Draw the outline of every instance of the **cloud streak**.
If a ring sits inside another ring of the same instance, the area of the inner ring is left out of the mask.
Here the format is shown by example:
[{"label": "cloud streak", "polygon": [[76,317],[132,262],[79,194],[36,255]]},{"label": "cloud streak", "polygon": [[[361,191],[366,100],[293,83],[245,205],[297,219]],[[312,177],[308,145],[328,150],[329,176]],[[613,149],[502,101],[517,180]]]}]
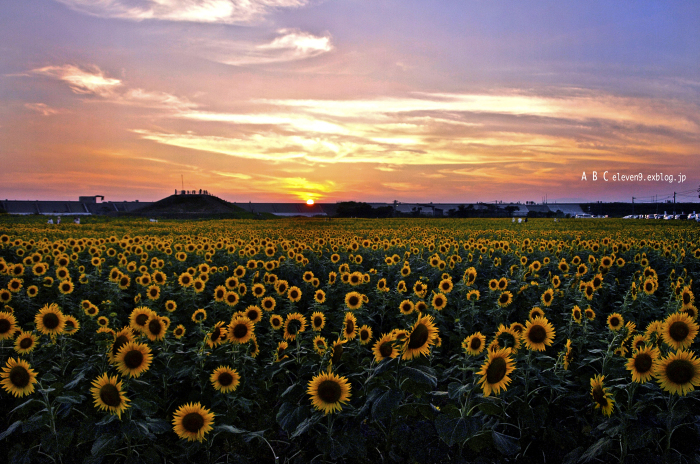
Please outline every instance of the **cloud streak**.
[{"label": "cloud streak", "polygon": [[103,18],[113,18],[137,21],[150,20],[200,22],[205,23],[242,24],[257,22],[277,9],[302,7],[306,4],[307,0],[55,0],[78,12]]},{"label": "cloud streak", "polygon": [[197,40],[191,41],[193,48],[211,60],[224,64],[239,66],[259,65],[295,61],[311,58],[333,51],[330,34],[316,35],[295,29],[279,29],[275,38],[268,42],[258,43],[247,41],[213,40]]}]

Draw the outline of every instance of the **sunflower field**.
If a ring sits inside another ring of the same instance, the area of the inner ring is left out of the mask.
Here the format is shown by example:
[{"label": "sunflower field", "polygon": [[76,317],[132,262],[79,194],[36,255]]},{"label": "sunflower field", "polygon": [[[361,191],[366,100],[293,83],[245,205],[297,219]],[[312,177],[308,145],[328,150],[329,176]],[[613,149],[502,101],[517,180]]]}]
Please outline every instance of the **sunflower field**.
[{"label": "sunflower field", "polygon": [[391,219],[379,220],[160,221],[92,218],[82,224],[47,225],[39,218],[2,218],[0,224],[0,461],[9,463],[266,462],[567,462],[700,462],[700,367],[696,300],[700,270],[700,235],[697,224],[679,221],[535,220],[522,224],[500,219],[466,220]]}]

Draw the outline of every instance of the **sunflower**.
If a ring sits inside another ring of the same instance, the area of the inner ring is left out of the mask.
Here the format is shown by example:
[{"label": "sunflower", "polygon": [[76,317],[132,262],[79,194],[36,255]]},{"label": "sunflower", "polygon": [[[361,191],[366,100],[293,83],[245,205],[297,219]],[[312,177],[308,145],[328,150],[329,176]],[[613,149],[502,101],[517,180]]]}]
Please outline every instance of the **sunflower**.
[{"label": "sunflower", "polygon": [[512,293],[509,291],[505,291],[500,294],[497,302],[498,302],[499,307],[506,307],[512,303],[513,297]]},{"label": "sunflower", "polygon": [[288,343],[285,341],[280,341],[276,349],[275,354],[275,361],[278,362],[288,357],[285,353],[285,351],[288,347]]},{"label": "sunflower", "polygon": [[677,312],[668,316],[664,322],[661,331],[661,335],[665,343],[677,350],[682,349],[689,348],[697,335],[698,331],[698,326],[687,313]]},{"label": "sunflower", "polygon": [[489,282],[489,290],[494,291],[496,291],[498,288],[498,280],[494,279],[491,279]]},{"label": "sunflower", "polygon": [[287,315],[285,320],[284,327],[284,335],[285,340],[294,341],[299,333],[304,332],[306,328],[307,320],[302,314],[294,312]]},{"label": "sunflower", "polygon": [[248,306],[244,312],[245,316],[249,318],[254,325],[262,319],[262,311],[258,306],[253,305],[249,306]]},{"label": "sunflower", "polygon": [[572,317],[575,322],[579,324],[582,322],[582,313],[580,307],[577,305],[575,305],[572,310]]},{"label": "sunflower", "polygon": [[188,403],[181,406],[175,411],[172,423],[174,432],[181,438],[190,441],[195,441],[203,442],[205,434],[212,430],[215,415],[206,408],[202,407],[198,401],[197,403]]},{"label": "sunflower", "polygon": [[527,348],[531,350],[541,351],[545,351],[546,347],[551,345],[554,339],[555,333],[555,329],[546,317],[537,317],[526,322],[525,330],[523,334],[523,339]]},{"label": "sunflower", "polygon": [[607,321],[608,326],[611,330],[615,331],[619,331],[624,325],[624,320],[622,316],[618,313],[613,313],[608,316]]},{"label": "sunflower", "polygon": [[652,278],[647,278],[644,282],[642,286],[644,293],[648,295],[652,295],[658,288],[658,282],[656,279]]},{"label": "sunflower", "polygon": [[224,297],[224,301],[229,307],[233,307],[238,304],[240,298],[238,294],[234,291],[226,291]]},{"label": "sunflower", "polygon": [[322,330],[325,325],[326,319],[325,320],[325,315],[321,312],[317,312],[312,313],[311,320],[311,325],[313,330],[317,332]]},{"label": "sunflower", "polygon": [[63,333],[65,326],[65,318],[63,314],[55,303],[51,303],[44,306],[35,316],[35,323],[37,327],[37,330],[43,334],[53,336]]},{"label": "sunflower", "polygon": [[128,375],[129,377],[138,378],[141,374],[149,369],[152,359],[151,349],[145,344],[137,342],[128,342],[119,349],[115,357],[116,367],[122,375]]},{"label": "sunflower", "polygon": [[503,348],[493,351],[489,350],[487,359],[482,366],[478,373],[482,376],[478,383],[481,384],[485,398],[492,393],[499,394],[501,390],[506,390],[511,380],[508,375],[515,370],[515,365],[514,361],[510,356],[511,352],[510,348]]},{"label": "sunflower", "polygon": [[37,382],[36,378],[36,374],[31,367],[29,363],[21,359],[9,358],[6,363],[6,367],[3,367],[0,376],[2,380],[0,383],[5,391],[17,397],[22,397],[30,394],[34,392],[34,386]]},{"label": "sunflower", "polygon": [[544,306],[549,307],[550,307],[553,301],[554,295],[554,290],[550,288],[545,291],[541,296],[541,300]]},{"label": "sunflower", "polygon": [[326,351],[328,347],[327,342],[325,338],[319,335],[317,335],[314,339],[313,341],[314,349],[319,355],[323,356]]},{"label": "sunflower", "polygon": [[282,316],[276,314],[272,314],[269,319],[271,327],[275,330],[279,330],[283,326],[284,322]]},{"label": "sunflower", "polygon": [[434,293],[432,300],[432,304],[435,309],[437,310],[441,310],[445,308],[447,304],[447,299],[445,295],[441,293]]},{"label": "sunflower", "polygon": [[337,339],[333,344],[331,348],[331,357],[330,361],[331,365],[338,365],[341,361],[344,350],[343,345],[347,343],[347,339]]},{"label": "sunflower", "polygon": [[480,292],[474,288],[467,293],[466,298],[469,301],[478,301],[480,297]]},{"label": "sunflower", "polygon": [[218,346],[226,339],[226,328],[223,321],[219,321],[213,326],[212,331],[207,334],[206,341],[207,345],[211,348]]},{"label": "sunflower", "polygon": [[11,339],[17,329],[15,316],[11,313],[2,311],[4,312],[0,312],[0,340]]},{"label": "sunflower", "polygon": [[657,381],[664,390],[672,394],[676,394],[683,396],[695,389],[693,388],[700,385],[700,360],[696,358],[694,352],[681,349],[672,353],[654,363],[653,374]]},{"label": "sunflower", "polygon": [[327,414],[336,412],[342,410],[342,404],[348,402],[351,395],[351,386],[346,378],[330,372],[326,373],[322,373],[312,378],[308,385],[307,393],[311,396],[311,400],[314,408]]},{"label": "sunflower", "polygon": [[567,341],[565,345],[565,350],[563,354],[562,361],[564,369],[564,370],[568,370],[569,367],[573,358],[573,353],[571,340],[567,338]]},{"label": "sunflower", "polygon": [[589,307],[584,310],[584,315],[585,315],[587,319],[591,321],[595,319],[596,315],[593,309]]},{"label": "sunflower", "polygon": [[186,330],[184,326],[180,323],[173,331],[173,335],[177,340],[181,339],[184,335]]},{"label": "sunflower", "polygon": [[200,308],[193,312],[193,313],[191,317],[191,320],[196,323],[201,323],[207,319],[207,313],[205,309],[201,308]]},{"label": "sunflower", "polygon": [[26,292],[27,296],[31,298],[33,298],[37,296],[39,291],[39,289],[36,285],[32,285],[28,287],[27,286]]},{"label": "sunflower", "polygon": [[72,335],[76,333],[80,328],[80,324],[78,320],[74,316],[70,315],[65,315],[65,321],[64,332],[68,335]]},{"label": "sunflower", "polygon": [[151,315],[145,325],[143,333],[148,337],[151,342],[163,340],[167,328],[162,318],[154,312]]},{"label": "sunflower", "polygon": [[96,406],[99,410],[104,410],[121,419],[121,415],[129,406],[130,400],[122,394],[122,381],[119,381],[117,376],[110,377],[106,372],[92,382],[91,392]]},{"label": "sunflower", "polygon": [[461,345],[468,355],[474,356],[480,354],[485,348],[486,337],[479,332],[477,332],[469,336],[464,339]]},{"label": "sunflower", "polygon": [[521,346],[521,338],[523,332],[519,333],[509,327],[507,327],[503,324],[500,324],[495,334],[495,338],[498,339],[498,343],[500,347],[507,347],[511,348],[511,353],[515,354]]},{"label": "sunflower", "polygon": [[359,336],[360,344],[364,345],[368,344],[371,340],[373,335],[372,330],[368,325],[364,325],[359,328],[359,333],[358,331]]},{"label": "sunflower", "polygon": [[268,312],[273,311],[276,305],[276,301],[273,297],[268,297],[262,298],[261,305],[264,311]]},{"label": "sunflower", "polygon": [[300,301],[302,294],[301,290],[297,287],[293,286],[288,289],[287,295],[288,299],[293,302],[297,302]]},{"label": "sunflower", "polygon": [[626,369],[630,371],[632,375],[632,381],[640,383],[644,383],[651,379],[653,372],[653,366],[659,356],[659,349],[645,346],[642,348],[634,352],[633,356],[626,362]]},{"label": "sunflower", "polygon": [[430,352],[430,346],[435,344],[436,338],[438,334],[438,328],[435,326],[433,317],[429,315],[423,315],[418,318],[404,342],[402,352],[402,359],[409,360],[420,355],[427,356]]},{"label": "sunflower", "polygon": [[178,278],[178,282],[181,287],[189,287],[193,284],[193,280],[194,280],[191,274],[187,272],[183,272]]},{"label": "sunflower", "polygon": [[591,282],[587,282],[589,283],[581,283],[581,287],[583,292],[588,301],[592,300],[595,293],[595,288]]},{"label": "sunflower", "polygon": [[595,404],[596,409],[600,408],[605,416],[611,416],[614,406],[615,401],[611,397],[611,393],[603,386],[604,376],[602,375],[597,375],[590,380],[591,390],[591,395]]},{"label": "sunflower", "polygon": [[401,314],[406,315],[411,314],[414,310],[414,305],[412,301],[408,300],[404,300],[400,303],[399,308]]},{"label": "sunflower", "polygon": [[343,326],[343,336],[348,340],[354,339],[357,335],[357,324],[356,326],[357,321],[355,316],[350,312],[346,312],[345,314]]},{"label": "sunflower", "polygon": [[239,315],[232,318],[227,328],[227,338],[231,343],[238,344],[244,344],[249,341],[254,332],[254,326],[252,322],[248,317]]},{"label": "sunflower", "polygon": [[210,381],[215,389],[220,391],[222,393],[227,393],[235,391],[239,385],[240,381],[240,376],[236,370],[228,366],[224,366],[222,365],[213,371],[210,377]]},{"label": "sunflower", "polygon": [[172,300],[168,300],[167,302],[166,300],[165,307],[166,311],[173,313],[177,308],[177,304],[176,302]]},{"label": "sunflower", "polygon": [[147,329],[145,327],[148,322],[150,318],[155,312],[149,308],[144,306],[140,306],[142,307],[137,307],[131,312],[129,320],[130,327],[135,330],[139,332],[143,332]]},{"label": "sunflower", "polygon": [[152,285],[148,287],[146,294],[147,294],[147,298],[151,300],[157,300],[160,296],[160,287],[157,285]]},{"label": "sunflower", "polygon": [[529,319],[532,320],[536,318],[541,318],[545,317],[544,311],[541,308],[537,307],[533,307],[529,312]]},{"label": "sunflower", "polygon": [[29,353],[35,349],[37,342],[39,338],[32,332],[21,331],[17,338],[15,339],[14,343],[14,347],[15,351],[19,354],[25,354]]},{"label": "sunflower", "polygon": [[118,281],[118,285],[121,290],[125,290],[129,287],[131,282],[131,278],[127,275],[121,275]]},{"label": "sunflower", "polygon": [[4,289],[0,289],[0,303],[5,303],[5,304],[10,302],[12,298],[12,294],[9,290],[2,288]]},{"label": "sunflower", "polygon": [[358,292],[352,291],[347,293],[345,297],[345,303],[348,308],[352,310],[358,309],[362,306],[363,302],[362,295]]},{"label": "sunflower", "polygon": [[387,358],[394,358],[398,356],[399,352],[395,345],[396,338],[394,332],[387,334],[383,334],[381,338],[374,344],[372,349],[375,356],[375,361],[379,362]]},{"label": "sunflower", "polygon": [[266,291],[264,285],[260,283],[257,283],[252,286],[251,291],[253,295],[257,298],[262,298],[264,295]]}]

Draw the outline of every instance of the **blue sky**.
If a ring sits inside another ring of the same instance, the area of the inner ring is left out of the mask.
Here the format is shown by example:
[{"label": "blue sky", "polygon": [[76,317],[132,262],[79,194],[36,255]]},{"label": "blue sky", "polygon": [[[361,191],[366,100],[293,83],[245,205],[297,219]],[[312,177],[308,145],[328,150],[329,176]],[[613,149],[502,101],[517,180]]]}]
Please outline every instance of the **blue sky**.
[{"label": "blue sky", "polygon": [[[0,197],[14,199],[74,199],[79,195],[100,194],[114,200],[156,200],[169,194],[185,180],[185,189],[206,189],[230,201],[343,201],[538,201],[544,196],[561,201],[611,201],[694,190],[700,181],[700,2],[622,1],[481,1],[145,0],[11,0],[4,3],[0,31]],[[581,181],[582,172],[596,172],[686,175],[685,183]]]}]

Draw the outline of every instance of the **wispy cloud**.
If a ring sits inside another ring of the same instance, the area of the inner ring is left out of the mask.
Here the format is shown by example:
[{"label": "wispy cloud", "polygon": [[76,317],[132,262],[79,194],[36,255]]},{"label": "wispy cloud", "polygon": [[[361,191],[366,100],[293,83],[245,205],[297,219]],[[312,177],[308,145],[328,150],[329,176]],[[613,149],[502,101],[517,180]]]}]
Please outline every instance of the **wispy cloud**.
[{"label": "wispy cloud", "polygon": [[216,62],[236,66],[253,65],[294,61],[315,57],[333,50],[330,34],[316,35],[295,29],[279,29],[275,38],[268,42],[258,43],[247,41],[213,40],[193,40],[189,43],[201,54]]},{"label": "wispy cloud", "polygon": [[94,16],[106,18],[115,18],[138,21],[151,19],[169,21],[183,21],[207,23],[223,23],[227,24],[248,23],[258,21],[268,14],[277,9],[284,8],[294,8],[304,6],[308,0],[56,0],[74,10]]},{"label": "wispy cloud", "polygon": [[88,70],[84,70],[74,65],[63,65],[61,66],[48,66],[32,70],[32,73],[59,79],[67,83],[73,92],[79,94],[93,94],[105,97],[111,96],[122,83],[120,79],[106,77],[102,71],[96,67],[92,67]]},{"label": "wispy cloud", "polygon": [[47,105],[43,103],[24,103],[26,108],[40,113],[45,116],[49,116],[51,115],[58,114],[59,110],[52,108]]},{"label": "wispy cloud", "polygon": [[138,88],[128,88],[121,79],[109,77],[97,66],[88,66],[84,69],[74,65],[63,65],[59,66],[49,66],[32,70],[29,74],[46,76],[66,82],[74,93],[82,95],[95,95],[101,97],[106,102],[130,105],[148,108],[165,108],[178,112],[191,110],[197,106],[188,100],[161,91],[150,91]]}]

